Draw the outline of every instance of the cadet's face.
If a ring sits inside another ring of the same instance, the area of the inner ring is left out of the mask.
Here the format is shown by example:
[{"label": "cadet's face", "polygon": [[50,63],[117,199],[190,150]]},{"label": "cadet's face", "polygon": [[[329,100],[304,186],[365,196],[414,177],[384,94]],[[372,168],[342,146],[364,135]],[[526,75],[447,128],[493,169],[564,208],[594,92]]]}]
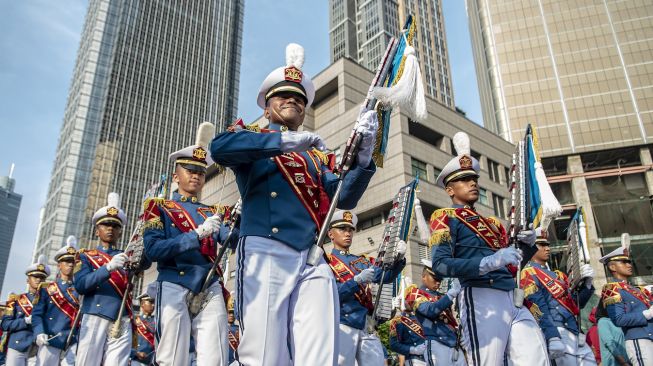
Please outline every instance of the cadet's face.
[{"label": "cadet's face", "polygon": [[633,274],[633,266],[631,260],[618,260],[616,261],[610,261],[609,267],[610,271],[614,272],[617,275],[621,277],[631,277]]},{"label": "cadet's face", "polygon": [[28,278],[27,282],[30,288],[30,289],[34,290],[38,289],[39,286],[41,282],[45,279],[44,277],[36,276],[28,276]]},{"label": "cadet's face", "polygon": [[550,247],[549,245],[545,245],[537,244],[538,251],[533,256],[536,261],[545,262],[549,261],[550,255]]},{"label": "cadet's face", "polygon": [[101,223],[96,226],[96,234],[99,238],[101,242],[111,244],[115,244],[121,236],[122,231],[122,227],[120,224],[113,222],[107,222],[105,223]]},{"label": "cadet's face", "polygon": [[354,233],[354,229],[350,227],[338,227],[336,228],[331,228],[328,233],[329,237],[336,247],[344,249],[348,249],[352,243]]},{"label": "cadet's face", "polygon": [[65,276],[70,276],[72,273],[74,266],[74,260],[70,259],[72,260],[59,261],[58,266],[60,273],[64,275]]},{"label": "cadet's face", "polygon": [[179,193],[185,195],[196,196],[200,193],[205,182],[205,173],[201,172],[191,171],[186,169],[181,166],[177,165],[175,169],[175,173],[173,176],[173,181],[178,184]]},{"label": "cadet's face", "polygon": [[479,199],[478,177],[474,176],[471,176],[450,182],[445,189],[447,193],[452,199],[453,203],[465,205],[472,205]]},{"label": "cadet's face", "polygon": [[228,322],[230,323],[234,323],[235,319],[234,313],[231,310],[228,314]]},{"label": "cadet's face", "polygon": [[422,284],[426,287],[431,290],[435,290],[439,289],[441,282],[442,281],[437,280],[434,276],[425,271],[423,271],[422,276]]},{"label": "cadet's face", "polygon": [[140,306],[141,304],[141,308],[145,314],[149,314],[148,315],[152,313],[154,309],[154,303],[150,301],[142,300]]},{"label": "cadet's face", "polygon": [[287,92],[285,93],[280,93],[273,96],[268,100],[264,115],[269,121],[287,126],[291,130],[296,131],[303,122],[305,115],[305,103],[303,98],[299,94]]}]

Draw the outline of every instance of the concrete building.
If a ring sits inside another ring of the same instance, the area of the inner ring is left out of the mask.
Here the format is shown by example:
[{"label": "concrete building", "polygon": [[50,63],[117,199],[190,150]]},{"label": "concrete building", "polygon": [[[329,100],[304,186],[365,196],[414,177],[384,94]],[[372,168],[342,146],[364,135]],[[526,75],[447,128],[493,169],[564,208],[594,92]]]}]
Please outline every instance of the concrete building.
[{"label": "concrete building", "polygon": [[[353,253],[376,256],[393,197],[401,187],[409,183],[419,173],[420,178],[419,197],[428,220],[432,212],[437,208],[450,206],[451,202],[444,190],[435,186],[435,180],[440,170],[453,157],[451,138],[457,131],[464,130],[470,135],[473,153],[480,160],[482,169],[480,182],[481,198],[476,207],[481,214],[505,217],[508,198],[506,171],[510,163],[514,146],[498,136],[489,132],[432,98],[427,98],[428,118],[424,123],[409,122],[407,117],[395,109],[392,114],[388,146],[384,167],[378,169],[367,190],[354,211],[359,217],[358,229],[352,248]],[[303,129],[317,132],[325,141],[328,147],[338,155],[343,148],[353,126],[373,75],[369,70],[346,58],[341,58],[313,78],[316,88],[316,96],[313,105],[308,109]],[[216,203],[221,195],[224,204],[233,204],[239,196],[233,180],[234,174],[227,169],[226,176],[210,173],[202,195],[203,202]],[[431,257],[426,244],[413,235],[407,255],[409,265],[405,274],[417,282],[421,273],[420,259]],[[232,255],[227,272],[229,288],[234,275],[235,261]],[[265,127],[268,123],[262,117],[253,122]],[[222,187],[223,179],[227,182],[223,194]],[[251,93],[251,102],[255,103],[255,94]]]},{"label": "concrete building", "polygon": [[413,43],[419,59],[426,93],[439,102],[453,109],[455,108],[442,9],[442,2],[438,0],[384,0],[380,1],[358,0],[329,0],[329,16],[330,28],[329,35],[331,64],[343,57],[353,60],[370,70],[375,70],[392,36],[397,37],[400,29],[403,25],[407,16],[412,14],[417,25],[417,32]]},{"label": "concrete building", "polygon": [[89,4],[60,135],[34,258],[44,253],[50,260],[69,234],[77,236],[82,247],[91,246],[96,237],[90,220],[95,210],[105,205],[108,193],[114,191],[121,194],[121,205],[131,221],[123,230],[123,239],[127,240],[142,206],[143,195],[150,186],[159,180],[160,174],[169,173],[168,154],[192,143],[198,126],[203,121],[230,121],[236,116],[244,4],[244,0],[226,1],[179,2],[92,0]]},{"label": "concrete building", "polygon": [[0,290],[4,281],[6,270],[11,248],[20,207],[22,196],[14,191],[15,185],[15,179],[12,178],[13,164],[9,176],[0,176]]},{"label": "concrete building", "polygon": [[[576,1],[560,0],[510,1],[466,0],[485,126],[512,143],[521,138],[528,123],[533,123],[537,129],[544,166],[555,193],[565,208],[563,215],[555,224],[554,233],[561,243],[566,235],[565,230],[576,207],[583,206],[589,218],[588,222],[591,260],[601,284],[605,272],[596,259],[618,247],[621,232],[631,233],[637,281],[651,283],[653,271],[653,212],[652,208],[653,182],[651,143],[653,136],[653,64],[650,56],[653,51],[653,9],[649,1]],[[564,247],[553,258],[564,269]]]}]

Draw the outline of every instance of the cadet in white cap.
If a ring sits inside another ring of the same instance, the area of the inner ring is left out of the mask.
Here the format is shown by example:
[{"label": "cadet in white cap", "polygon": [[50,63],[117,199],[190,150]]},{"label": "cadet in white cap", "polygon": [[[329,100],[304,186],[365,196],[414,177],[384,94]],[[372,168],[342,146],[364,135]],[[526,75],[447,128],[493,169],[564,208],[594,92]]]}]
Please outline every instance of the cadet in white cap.
[{"label": "cadet in white cap", "polygon": [[603,288],[601,295],[601,299],[611,321],[623,330],[626,343],[626,350],[629,357],[630,364],[640,366],[653,365],[653,297],[650,292],[643,287],[635,286],[628,283],[628,279],[633,275],[633,266],[628,247],[622,246],[601,258],[600,262],[606,265],[615,281],[606,283]]},{"label": "cadet in white cap", "polygon": [[[373,313],[374,305],[371,283],[381,283],[383,271],[380,267],[373,265],[372,261],[364,256],[355,255],[349,252],[358,220],[353,212],[345,210],[338,210],[333,214],[328,235],[334,245],[329,258],[329,265],[334,274],[338,288],[338,293],[340,302],[339,349],[338,365],[382,365],[384,359],[383,350],[377,336],[368,332],[366,325],[367,317]],[[384,283],[392,283],[401,272],[407,262],[403,258],[396,262],[395,266],[385,274]],[[396,251],[402,257],[406,250],[406,243],[400,240]],[[370,347],[366,345],[374,345],[377,347]]]},{"label": "cadet in white cap", "polygon": [[143,237],[146,256],[157,263],[158,277],[157,307],[156,312],[157,322],[155,363],[159,365],[188,366],[191,334],[196,343],[197,363],[201,365],[224,365],[228,364],[227,318],[223,288],[218,276],[213,277],[206,290],[206,298],[198,314],[191,318],[189,311],[189,300],[200,292],[215,259],[217,247],[221,244],[226,245],[236,243],[237,233],[233,236],[233,243],[225,243],[229,228],[215,213],[229,209],[218,205],[210,206],[201,203],[198,198],[204,185],[206,169],[215,163],[207,153],[207,145],[215,133],[215,125],[205,121],[198,128],[195,144],[173,153],[168,157],[176,164],[172,180],[179,186],[170,200],[156,198],[146,201],[145,225]]},{"label": "cadet in white cap", "polygon": [[131,365],[150,365],[154,359],[155,345],[155,334],[156,324],[154,314],[155,302],[155,298],[150,295],[150,292],[156,291],[156,283],[151,283],[138,298],[140,305],[140,315],[134,316],[134,321],[133,323],[135,332],[133,346],[130,357],[131,361]]},{"label": "cadet in white cap", "polygon": [[38,291],[42,282],[50,275],[50,270],[44,255],[40,255],[37,261],[28,267],[25,273],[27,276],[28,292],[19,295],[11,296],[7,304],[7,308],[2,318],[1,326],[4,333],[8,333],[7,340],[7,345],[6,364],[12,366],[23,366],[36,361],[29,354],[30,348],[34,343],[35,337],[33,331],[32,320],[33,310],[35,305],[38,300]]},{"label": "cadet in white cap", "polygon": [[131,300],[126,302],[121,320],[122,330],[118,338],[109,337],[109,332],[120,311],[123,295],[128,286],[128,274],[123,268],[127,261],[127,257],[119,248],[118,241],[122,234],[122,229],[127,223],[126,215],[120,207],[120,196],[113,192],[108,195],[108,205],[97,210],[92,219],[99,242],[96,249],[80,250],[80,261],[74,276],[75,289],[84,297],[81,307],[82,315],[76,357],[76,365],[96,365],[103,364],[126,365],[129,360],[132,330],[130,324]]},{"label": "cadet in white cap", "polygon": [[[436,210],[432,215],[430,223],[431,235],[429,243],[432,248],[433,271],[441,277],[459,277],[462,289],[459,297],[462,337],[462,345],[469,365],[501,365],[506,357],[515,364],[549,365],[546,343],[537,323],[527,308],[514,306],[513,295],[517,266],[522,258],[521,253],[508,243],[505,229],[496,217],[483,217],[473,206],[479,198],[478,180],[480,168],[479,163],[471,154],[469,136],[463,132],[457,132],[452,139],[458,155],[454,157],[443,169],[436,181],[452,199],[453,207]],[[537,235],[533,230],[526,230],[518,234],[518,241],[533,246]]]},{"label": "cadet in white cap", "polygon": [[[69,334],[72,330],[72,324],[77,314],[79,308],[78,295],[73,284],[73,271],[77,254],[76,238],[70,235],[66,241],[66,245],[57,251],[54,258],[58,264],[59,272],[56,279],[52,282],[42,284],[39,293],[39,300],[34,307],[32,324],[36,338],[36,343],[39,348],[37,355],[37,365],[47,366],[60,364],[60,356]],[[61,365],[74,365],[75,357],[74,351],[76,347],[74,345],[69,347],[67,352],[61,361]],[[76,343],[76,337],[72,337],[71,345]]]},{"label": "cadet in white cap", "polygon": [[[236,303],[240,322],[241,338],[238,350],[238,360],[245,365],[284,365],[293,362],[298,365],[333,365],[337,360],[338,308],[336,286],[330,269],[324,259],[316,266],[307,265],[307,256],[325,217],[338,183],[328,156],[322,150],[325,144],[317,134],[298,130],[304,121],[306,110],[313,102],[315,91],[312,81],[300,71],[304,60],[303,47],[291,43],[286,50],[286,65],[271,72],[260,87],[257,102],[270,122],[267,130],[243,126],[242,122],[215,137],[211,145],[211,154],[217,163],[233,169],[243,202],[241,240],[238,246]],[[355,162],[344,180],[338,206],[343,209],[354,209],[376,169],[371,157],[377,128],[376,111],[362,113],[356,127],[364,136]]]}]

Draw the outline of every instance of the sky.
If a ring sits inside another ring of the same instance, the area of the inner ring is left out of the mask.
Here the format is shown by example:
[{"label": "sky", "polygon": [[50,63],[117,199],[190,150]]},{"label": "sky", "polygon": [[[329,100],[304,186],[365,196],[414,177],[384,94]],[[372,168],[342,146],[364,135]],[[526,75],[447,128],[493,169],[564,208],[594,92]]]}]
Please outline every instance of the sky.
[{"label": "sky", "polygon": [[[15,191],[23,197],[1,296],[4,300],[9,293],[25,291],[25,269],[30,263],[35,242],[40,210],[45,201],[71,79],[88,1],[78,0],[0,0],[0,175],[8,175],[11,164],[16,164],[13,176],[16,180]],[[305,48],[306,58],[303,70],[306,75],[314,75],[329,65],[328,0],[245,0],[245,8],[239,96],[239,116],[249,123],[262,114],[255,101],[260,83],[271,70],[284,64],[286,43],[299,43]],[[460,0],[442,0],[455,100],[457,106],[465,111],[469,119],[481,124],[481,112],[464,2]]]}]

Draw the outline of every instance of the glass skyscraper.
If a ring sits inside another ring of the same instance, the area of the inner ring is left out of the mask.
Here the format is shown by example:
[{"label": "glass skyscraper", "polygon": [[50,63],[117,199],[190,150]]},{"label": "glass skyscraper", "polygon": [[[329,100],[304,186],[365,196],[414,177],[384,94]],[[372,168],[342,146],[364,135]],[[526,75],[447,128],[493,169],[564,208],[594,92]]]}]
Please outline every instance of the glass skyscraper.
[{"label": "glass skyscraper", "polygon": [[[533,124],[538,134],[543,165],[553,189],[565,210],[555,226],[555,238],[563,245],[570,216],[581,206],[588,216],[589,248],[596,274],[601,280],[605,270],[596,260],[620,245],[620,235],[625,232],[631,234],[636,281],[649,282],[653,277],[653,163],[652,155],[653,123],[653,8],[650,1],[522,0],[466,0],[485,127],[512,142],[522,138],[527,124]],[[564,253],[564,247],[559,247],[558,260]]]},{"label": "glass skyscraper", "polygon": [[330,38],[331,64],[343,57],[353,60],[370,70],[375,71],[391,37],[397,36],[408,15],[413,15],[417,25],[417,35],[413,42],[419,59],[426,93],[449,108],[455,108],[447,49],[444,23],[441,0],[329,0]]},{"label": "glass skyscraper", "polygon": [[114,191],[121,194],[121,205],[131,220],[124,230],[123,239],[127,240],[142,205],[143,193],[165,173],[170,173],[171,167],[167,160],[168,154],[194,142],[197,126],[204,121],[214,122],[220,129],[236,117],[244,5],[244,0],[226,1],[213,0],[187,1],[90,0],[69,93],[49,188],[34,255],[46,254],[50,260],[69,234],[77,236],[82,247],[88,246],[95,236],[90,220],[95,210],[105,205],[108,193]]},{"label": "glass skyscraper", "polygon": [[0,288],[2,288],[13,239],[15,229],[21,203],[22,196],[14,191],[15,181],[10,174],[9,176],[0,176]]}]

